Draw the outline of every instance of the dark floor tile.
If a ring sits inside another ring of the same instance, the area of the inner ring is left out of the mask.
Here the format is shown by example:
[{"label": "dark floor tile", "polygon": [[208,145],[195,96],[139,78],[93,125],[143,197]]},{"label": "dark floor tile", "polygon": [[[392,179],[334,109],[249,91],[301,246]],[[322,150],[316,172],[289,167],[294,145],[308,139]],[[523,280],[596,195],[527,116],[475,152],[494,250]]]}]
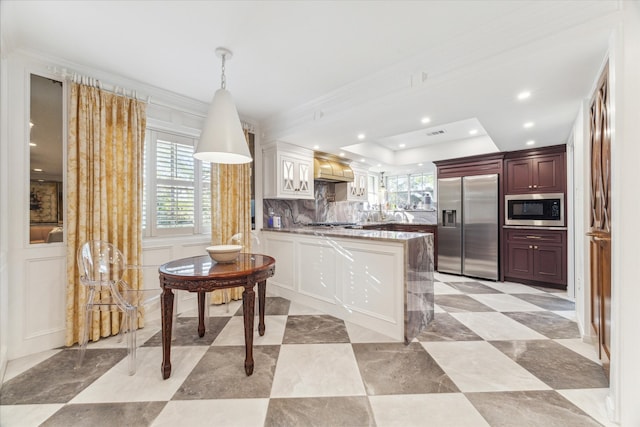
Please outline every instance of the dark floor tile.
[{"label": "dark floor tile", "polygon": [[82,365],[76,369],[76,364],[78,352],[77,348],[63,350],[32,368],[4,383],[0,391],[0,403],[4,405],[25,404],[64,403],[69,401],[125,357],[127,353],[127,349],[87,349]]},{"label": "dark floor tile", "polygon": [[253,346],[254,371],[252,375],[247,376],[244,369],[245,351],[245,346],[213,346],[205,354],[174,395],[172,400],[216,399],[235,398],[268,398],[270,395],[276,364],[278,358],[280,346]]},{"label": "dark floor tile", "polygon": [[64,406],[41,425],[44,427],[57,427],[80,426],[106,427],[117,426],[139,427],[149,426],[162,410],[167,402],[130,402],[128,403],[108,403],[74,404]]},{"label": "dark floor tile", "polygon": [[[290,301],[286,299],[279,297],[265,297],[265,315],[286,315],[289,313]],[[241,304],[240,306],[234,315],[237,316],[243,316],[243,307]],[[258,303],[257,298],[254,307],[256,316],[258,312]]]},{"label": "dark floor tile", "polygon": [[435,295],[435,303],[447,312],[492,312],[496,310],[489,307],[466,295]]},{"label": "dark floor tile", "polygon": [[566,299],[547,294],[511,294],[514,296],[545,309],[552,311],[562,311],[575,310],[575,303]]},{"label": "dark floor tile", "polygon": [[552,388],[558,389],[605,388],[609,386],[603,367],[554,341],[550,340],[530,340],[526,341],[492,341],[493,345]]},{"label": "dark floor tile", "polygon": [[340,397],[292,398],[285,399],[281,398],[270,400],[265,423],[265,427],[278,426],[316,426],[320,427],[333,426],[342,426],[346,427],[359,426],[375,426],[374,417],[367,398],[363,396],[346,396]]},{"label": "dark floor tile", "polygon": [[459,390],[441,368],[419,343],[414,342],[408,345],[400,343],[378,343],[356,344],[352,345],[362,378],[368,395],[409,394],[458,392]]},{"label": "dark floor tile", "polygon": [[527,391],[505,392],[471,393],[464,393],[467,398],[487,421],[493,427],[579,427],[600,426],[600,424],[556,392],[552,391]]},{"label": "dark floor tile", "polygon": [[[203,337],[199,337],[198,332],[198,317],[178,317],[176,329],[172,338],[171,346],[208,346],[212,344],[215,339],[224,328],[230,319],[230,317],[222,317],[216,316],[205,320],[205,333]],[[146,347],[162,345],[162,332],[160,331],[147,340],[143,346]]]},{"label": "dark floor tile", "polygon": [[500,291],[476,281],[464,281],[460,282],[446,282],[444,283],[458,290],[467,294],[481,294],[486,293],[493,294],[497,294],[504,293]]},{"label": "dark floor tile", "polygon": [[481,340],[483,339],[480,337],[448,313],[436,313],[433,321],[416,337],[418,341],[422,342],[431,341],[458,341]]},{"label": "dark floor tile", "polygon": [[517,321],[551,339],[561,339],[580,338],[581,336],[576,322],[570,320],[552,312],[503,312],[503,314]]},{"label": "dark floor tile", "polygon": [[283,339],[283,344],[311,344],[334,343],[346,343],[350,342],[349,336],[343,320],[327,315],[299,315],[295,316],[288,316],[286,327]]}]

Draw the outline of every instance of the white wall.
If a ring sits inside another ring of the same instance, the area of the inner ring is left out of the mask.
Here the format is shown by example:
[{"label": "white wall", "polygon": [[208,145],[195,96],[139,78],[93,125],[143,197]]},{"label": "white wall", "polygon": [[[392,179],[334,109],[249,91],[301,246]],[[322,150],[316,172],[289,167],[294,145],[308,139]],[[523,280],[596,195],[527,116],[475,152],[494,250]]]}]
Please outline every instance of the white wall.
[{"label": "white wall", "polygon": [[611,68],[612,130],[612,250],[612,316],[611,403],[615,419],[623,426],[640,426],[640,341],[638,309],[640,302],[640,291],[638,269],[640,233],[640,191],[638,187],[640,180],[640,4],[636,1],[623,1],[623,24],[613,36],[610,45]]}]

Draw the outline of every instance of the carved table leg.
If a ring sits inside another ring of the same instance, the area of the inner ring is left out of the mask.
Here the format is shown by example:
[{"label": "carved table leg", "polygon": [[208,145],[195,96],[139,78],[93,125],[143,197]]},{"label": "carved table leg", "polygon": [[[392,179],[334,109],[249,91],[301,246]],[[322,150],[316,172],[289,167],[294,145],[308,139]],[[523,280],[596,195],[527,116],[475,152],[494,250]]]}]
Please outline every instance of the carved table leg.
[{"label": "carved table leg", "polygon": [[197,292],[198,306],[198,316],[199,320],[198,329],[198,333],[199,337],[203,337],[205,333],[204,312],[206,296],[207,296],[206,292],[200,291]]},{"label": "carved table leg", "polygon": [[245,340],[245,351],[246,355],[245,360],[245,371],[248,376],[252,375],[254,366],[253,353],[253,331],[254,317],[255,293],[251,284],[251,286],[247,284],[243,293],[243,312],[244,318]]},{"label": "carved table leg", "polygon": [[265,302],[266,284],[266,280],[265,280],[258,283],[258,293],[259,325],[258,330],[260,336],[263,336],[265,332],[265,324],[264,320],[265,312]]},{"label": "carved table leg", "polygon": [[171,339],[173,315],[173,311],[174,295],[172,290],[163,286],[163,291],[161,295],[161,315],[162,337],[163,360],[162,361],[161,370],[163,379],[169,378],[171,371],[170,353],[171,347]]}]

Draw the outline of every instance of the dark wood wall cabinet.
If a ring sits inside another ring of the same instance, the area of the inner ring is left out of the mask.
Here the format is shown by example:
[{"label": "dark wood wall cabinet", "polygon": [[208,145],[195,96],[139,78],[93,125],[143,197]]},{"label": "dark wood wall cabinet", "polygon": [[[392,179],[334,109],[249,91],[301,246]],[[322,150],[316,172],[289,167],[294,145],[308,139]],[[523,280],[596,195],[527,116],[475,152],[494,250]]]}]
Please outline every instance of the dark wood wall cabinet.
[{"label": "dark wood wall cabinet", "polygon": [[506,177],[505,194],[555,193],[564,193],[566,189],[566,162],[565,155],[566,145],[561,145],[543,149],[527,150],[505,153],[505,167]]},{"label": "dark wood wall cabinet", "polygon": [[363,229],[370,229],[388,231],[413,232],[424,233],[433,233],[434,251],[434,269],[437,269],[437,256],[438,252],[437,225],[426,224],[402,223],[388,223],[384,224],[378,224],[364,225]]},{"label": "dark wood wall cabinet", "polygon": [[544,230],[532,228],[524,229],[515,229],[505,228],[504,232],[505,242],[505,273],[505,280],[535,284],[565,289],[567,284],[567,246],[565,230]]}]

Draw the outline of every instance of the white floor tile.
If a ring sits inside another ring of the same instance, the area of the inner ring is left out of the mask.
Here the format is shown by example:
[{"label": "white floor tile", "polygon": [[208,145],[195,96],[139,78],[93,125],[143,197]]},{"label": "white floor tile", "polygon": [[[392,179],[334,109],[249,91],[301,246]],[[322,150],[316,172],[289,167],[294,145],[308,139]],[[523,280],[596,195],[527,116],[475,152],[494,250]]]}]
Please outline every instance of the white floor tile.
[{"label": "white floor tile", "polygon": [[[260,336],[258,330],[259,317],[255,315],[254,328],[254,333],[253,342],[254,346],[261,345],[278,345],[282,343],[287,320],[287,316],[265,316],[265,336]],[[245,345],[244,330],[244,318],[241,316],[234,316],[229,321],[214,341],[213,346],[226,346]]]},{"label": "white floor tile", "polygon": [[47,419],[65,405],[61,404],[42,404],[40,405],[16,405],[0,406],[0,425],[3,427],[12,427],[35,426],[42,424]]},{"label": "white floor tile", "polygon": [[545,311],[545,309],[525,301],[512,295],[506,294],[468,294],[468,296],[493,309],[502,312],[520,312],[524,311],[528,312],[533,311]]},{"label": "white floor tile", "polygon": [[263,426],[268,408],[269,399],[217,399],[215,400],[180,401],[169,401],[151,425],[155,427],[165,426],[170,427],[179,426],[200,427],[208,427],[212,425],[230,427]]},{"label": "white floor tile", "polygon": [[477,279],[468,277],[455,275],[451,274],[442,273],[438,272],[434,272],[434,278],[436,281],[443,282],[460,282],[473,281],[477,281]]},{"label": "white floor tile", "polygon": [[469,313],[450,313],[455,318],[485,340],[519,340],[546,339],[546,337],[518,322],[498,312],[471,312]]},{"label": "white floor tile", "polygon": [[172,369],[171,376],[165,380],[161,378],[162,347],[145,347],[137,350],[137,370],[134,376],[128,376],[128,357],[125,358],[75,397],[70,403],[125,402],[158,401],[169,400],[191,372],[209,348],[208,346],[194,346],[190,347],[172,347],[171,352],[171,361]]},{"label": "white floor tile", "polygon": [[548,386],[489,343],[482,341],[467,341],[465,342],[421,342],[423,346],[442,368],[462,392],[474,392],[524,390],[549,390]]},{"label": "white floor tile", "polygon": [[440,393],[436,394],[408,395],[369,396],[377,427],[413,427],[431,426],[446,427],[481,427],[489,425],[462,393]]},{"label": "white floor tile", "polygon": [[565,311],[554,311],[552,312],[568,319],[572,321],[577,322],[577,318],[575,310],[569,310]]},{"label": "white floor tile", "polygon": [[350,322],[345,321],[345,324],[351,343],[374,343],[397,342],[399,341],[392,338],[368,328],[363,327]]},{"label": "white floor tile", "polygon": [[584,389],[562,390],[558,390],[558,393],[588,414],[606,427],[615,427],[620,426],[608,419],[606,407],[606,399],[609,393],[609,389],[603,388],[605,389]]},{"label": "white floor tile", "polygon": [[271,397],[295,397],[365,395],[364,385],[354,355],[351,344],[297,344],[293,345],[282,345],[279,355],[272,387]]},{"label": "white floor tile", "polygon": [[517,294],[522,293],[545,293],[545,292],[532,287],[521,284],[510,282],[497,282],[483,281],[482,283],[488,286],[498,290],[505,293]]},{"label": "white floor tile", "polygon": [[555,339],[554,341],[583,356],[601,365],[601,363],[598,357],[597,349],[593,343],[584,342],[580,337],[575,339]]},{"label": "white floor tile", "polygon": [[462,294],[462,292],[444,283],[439,282],[435,282],[434,285],[434,294],[436,295],[457,294]]},{"label": "white floor tile", "polygon": [[61,350],[57,349],[37,353],[16,359],[10,360],[7,364],[3,380],[5,382],[24,372],[45,360],[56,354]]},{"label": "white floor tile", "polygon": [[441,308],[439,305],[435,304],[434,305],[434,313],[447,313],[447,311]]},{"label": "white floor tile", "polygon": [[324,312],[305,305],[291,301],[289,309],[289,315],[318,315],[327,314]]}]

